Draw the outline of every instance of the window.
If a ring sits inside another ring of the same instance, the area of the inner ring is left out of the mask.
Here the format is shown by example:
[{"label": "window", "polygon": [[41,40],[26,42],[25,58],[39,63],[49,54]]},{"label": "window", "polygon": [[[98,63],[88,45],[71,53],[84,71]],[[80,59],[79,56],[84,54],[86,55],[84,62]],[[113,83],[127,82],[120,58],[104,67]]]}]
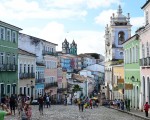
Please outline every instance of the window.
[{"label": "window", "polygon": [[7,54],[6,60],[7,64],[10,64],[10,54]]},{"label": "window", "polygon": [[4,64],[4,53],[0,53],[0,64]]},{"label": "window", "polygon": [[149,45],[147,41],[147,57],[149,57]]},{"label": "window", "polygon": [[138,62],[139,57],[138,46],[136,44],[136,62]]},{"label": "window", "polygon": [[22,64],[20,64],[20,73],[22,73]]},{"label": "window", "polygon": [[30,95],[30,89],[29,87],[27,91],[28,95]]},{"label": "window", "polygon": [[28,73],[30,73],[30,65],[28,65]]},{"label": "window", "polygon": [[123,31],[120,31],[118,34],[118,45],[121,45],[125,40],[125,35]]},{"label": "window", "polygon": [[7,94],[10,94],[10,85],[7,85]]},{"label": "window", "polygon": [[31,65],[31,73],[33,73],[34,72],[33,65]]},{"label": "window", "polygon": [[1,27],[0,30],[0,38],[1,40],[5,40],[5,29]]},{"label": "window", "polygon": [[148,11],[146,11],[145,19],[146,21],[146,25],[149,23],[148,18]]},{"label": "window", "polygon": [[16,57],[17,56],[13,55],[13,63],[15,66],[16,62]]},{"label": "window", "polygon": [[142,44],[142,57],[145,58],[145,51],[144,44]]},{"label": "window", "polygon": [[22,87],[20,87],[20,94],[22,94]]},{"label": "window", "polygon": [[24,73],[26,73],[26,64],[24,64]]},{"label": "window", "polygon": [[11,30],[7,29],[7,40],[10,41],[11,41]]},{"label": "window", "polygon": [[26,87],[24,87],[24,95],[26,95]]},{"label": "window", "polygon": [[132,49],[130,47],[130,63],[132,63]]},{"label": "window", "polygon": [[12,42],[15,43],[16,41],[16,32],[13,31],[12,36]]}]

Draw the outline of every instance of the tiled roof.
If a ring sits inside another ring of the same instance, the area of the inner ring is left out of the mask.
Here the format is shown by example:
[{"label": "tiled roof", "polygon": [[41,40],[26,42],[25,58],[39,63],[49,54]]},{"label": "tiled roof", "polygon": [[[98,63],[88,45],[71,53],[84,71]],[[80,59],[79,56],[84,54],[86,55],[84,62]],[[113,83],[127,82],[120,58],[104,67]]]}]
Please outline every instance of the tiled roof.
[{"label": "tiled roof", "polygon": [[18,53],[24,55],[36,57],[36,54],[31,53],[27,51],[23,50],[19,48],[19,49]]}]

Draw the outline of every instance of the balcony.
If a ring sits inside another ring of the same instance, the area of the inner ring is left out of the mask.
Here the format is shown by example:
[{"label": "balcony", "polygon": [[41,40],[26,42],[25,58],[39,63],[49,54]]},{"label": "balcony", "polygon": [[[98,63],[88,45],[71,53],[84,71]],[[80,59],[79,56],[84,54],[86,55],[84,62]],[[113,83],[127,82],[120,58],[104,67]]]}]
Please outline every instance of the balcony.
[{"label": "balcony", "polygon": [[58,83],[56,82],[52,82],[54,83],[45,83],[45,89],[47,89],[51,87],[58,87]]},{"label": "balcony", "polygon": [[0,64],[0,71],[6,71],[6,64]]},{"label": "balcony", "polygon": [[57,56],[57,53],[48,51],[43,50],[42,53],[44,55],[50,55]]},{"label": "balcony", "polygon": [[150,57],[146,57],[148,58],[144,58],[140,59],[140,66],[145,67],[150,67]]},{"label": "balcony", "polygon": [[20,79],[24,79],[35,78],[35,73],[19,73],[19,77]]},{"label": "balcony", "polygon": [[17,65],[11,64],[0,64],[0,71],[17,71]]},{"label": "balcony", "polygon": [[45,82],[45,78],[38,78],[40,79],[36,79],[35,83],[44,83]]}]

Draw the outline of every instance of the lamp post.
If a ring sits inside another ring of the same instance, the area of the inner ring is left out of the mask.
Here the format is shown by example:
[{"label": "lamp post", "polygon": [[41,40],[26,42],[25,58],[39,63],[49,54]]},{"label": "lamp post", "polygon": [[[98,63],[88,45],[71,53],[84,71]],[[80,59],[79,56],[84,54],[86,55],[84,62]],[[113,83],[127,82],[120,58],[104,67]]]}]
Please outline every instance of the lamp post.
[{"label": "lamp post", "polygon": [[31,81],[31,103],[33,99],[33,92],[34,86],[33,85],[33,81]]}]

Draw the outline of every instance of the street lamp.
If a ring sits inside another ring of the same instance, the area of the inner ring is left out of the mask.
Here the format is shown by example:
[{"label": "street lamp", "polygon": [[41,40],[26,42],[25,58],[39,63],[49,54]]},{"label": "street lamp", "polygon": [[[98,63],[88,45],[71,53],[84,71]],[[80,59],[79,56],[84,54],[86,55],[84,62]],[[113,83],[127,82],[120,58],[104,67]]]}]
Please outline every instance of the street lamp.
[{"label": "street lamp", "polygon": [[33,92],[34,86],[33,85],[33,81],[31,81],[31,103],[33,99]]}]

